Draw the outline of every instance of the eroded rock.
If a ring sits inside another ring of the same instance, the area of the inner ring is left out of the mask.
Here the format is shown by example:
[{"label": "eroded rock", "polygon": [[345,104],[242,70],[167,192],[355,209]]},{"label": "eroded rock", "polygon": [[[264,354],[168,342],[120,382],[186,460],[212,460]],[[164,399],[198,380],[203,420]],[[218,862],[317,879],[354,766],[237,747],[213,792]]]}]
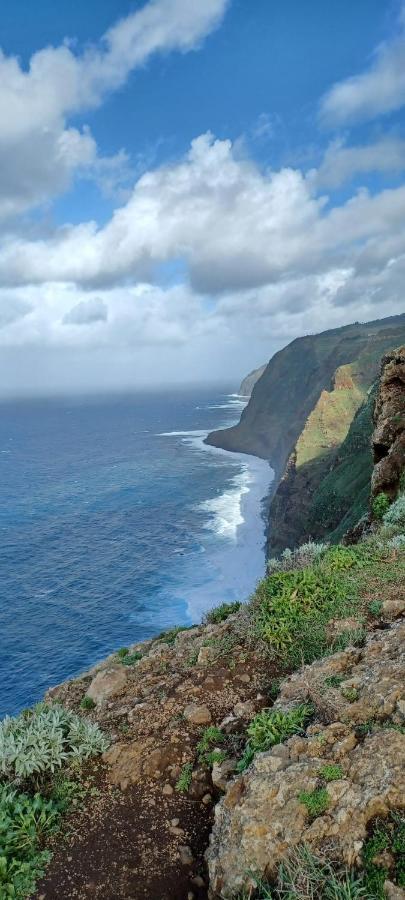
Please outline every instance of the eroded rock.
[{"label": "eroded rock", "polygon": [[119,694],[125,687],[128,677],[128,670],[123,666],[112,666],[98,672],[93,679],[85,694],[92,699],[98,704],[102,704],[106,702],[111,698]]},{"label": "eroded rock", "polygon": [[[282,860],[293,847],[305,842],[314,852],[332,844],[336,855],[348,866],[360,865],[362,848],[370,821],[403,807],[405,794],[405,735],[391,727],[404,696],[405,672],[404,625],[397,623],[388,630],[373,634],[361,650],[351,649],[306,667],[285,681],[275,707],[288,710],[295,702],[310,698],[319,705],[321,720],[311,726],[305,735],[296,735],[286,742],[256,756],[250,768],[241,776],[232,780],[215,811],[215,822],[207,855],[212,893],[227,900],[249,886],[249,872],[265,877],[274,877]],[[311,820],[306,807],[299,799],[301,793],[314,791],[321,786],[327,787],[328,805],[324,813]],[[329,784],[321,779],[324,764],[340,765],[341,776]],[[347,687],[354,686],[359,698],[352,701],[341,692],[339,678]],[[372,733],[365,734],[357,726],[366,722]],[[339,673],[335,688],[330,686],[330,678]]]},{"label": "eroded rock", "polygon": [[195,725],[206,725],[210,724],[211,720],[211,714],[207,706],[202,706],[195,703],[191,703],[185,707],[184,712],[184,718],[189,722]]}]

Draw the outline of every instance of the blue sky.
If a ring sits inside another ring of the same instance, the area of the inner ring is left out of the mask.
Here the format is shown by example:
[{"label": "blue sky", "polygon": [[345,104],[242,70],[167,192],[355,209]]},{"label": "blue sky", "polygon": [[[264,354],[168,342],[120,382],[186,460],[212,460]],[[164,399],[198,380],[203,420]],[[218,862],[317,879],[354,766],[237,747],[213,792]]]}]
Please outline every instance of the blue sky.
[{"label": "blue sky", "polygon": [[60,2],[17,0],[1,9],[0,112],[6,125],[0,139],[0,341],[3,346],[3,369],[12,391],[44,390],[49,383],[60,389],[92,389],[169,381],[235,378],[301,333],[404,311],[401,284],[405,256],[403,176],[405,165],[405,15],[401,2],[317,0],[206,0],[203,8],[186,0]]}]

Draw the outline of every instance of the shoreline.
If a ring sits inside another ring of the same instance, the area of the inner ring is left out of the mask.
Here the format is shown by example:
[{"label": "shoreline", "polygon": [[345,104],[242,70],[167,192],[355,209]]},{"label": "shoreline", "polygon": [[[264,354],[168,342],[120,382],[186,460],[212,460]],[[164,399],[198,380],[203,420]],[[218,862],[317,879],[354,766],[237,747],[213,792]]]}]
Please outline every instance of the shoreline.
[{"label": "shoreline", "polygon": [[[267,509],[275,474],[268,461],[255,456],[226,450],[206,443],[209,430],[162,432],[161,437],[178,437],[194,451],[208,453],[234,460],[240,469],[223,492],[200,503],[200,508],[211,513],[213,519],[204,525],[204,531],[211,531],[219,546],[210,553],[209,578],[200,585],[196,584],[188,590],[186,601],[190,624],[198,624],[207,611],[222,602],[247,601],[255,589],[258,582],[265,574],[267,534]],[[231,402],[223,405],[224,410],[238,405],[240,412],[246,405],[246,399],[232,393],[229,397]],[[194,559],[189,563],[194,566]]]}]

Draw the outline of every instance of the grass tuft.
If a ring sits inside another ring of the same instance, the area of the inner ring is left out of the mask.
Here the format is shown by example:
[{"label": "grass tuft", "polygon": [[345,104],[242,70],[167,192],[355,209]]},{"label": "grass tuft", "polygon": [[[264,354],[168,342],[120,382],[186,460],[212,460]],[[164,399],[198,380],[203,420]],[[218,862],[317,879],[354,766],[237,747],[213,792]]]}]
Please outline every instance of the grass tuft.
[{"label": "grass tuft", "polygon": [[319,788],[310,792],[304,791],[299,794],[299,800],[306,808],[310,819],[312,820],[321,815],[329,808],[330,800],[327,790],[324,788]]}]

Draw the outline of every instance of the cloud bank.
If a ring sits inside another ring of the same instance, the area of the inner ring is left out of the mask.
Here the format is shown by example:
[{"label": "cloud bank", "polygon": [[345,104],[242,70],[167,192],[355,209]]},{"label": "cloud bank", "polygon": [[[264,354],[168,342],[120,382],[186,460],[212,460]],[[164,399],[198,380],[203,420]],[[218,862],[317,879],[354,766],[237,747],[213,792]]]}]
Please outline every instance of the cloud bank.
[{"label": "cloud bank", "polygon": [[[262,165],[241,151],[241,141],[219,140],[209,132],[196,137],[182,158],[149,170],[137,178],[107,222],[86,221],[30,235],[13,217],[64,191],[77,172],[93,172],[103,190],[111,191],[131,162],[124,150],[115,157],[103,158],[89,129],[70,125],[69,116],[99,107],[107,95],[124,84],[130,72],[144,65],[154,54],[195,50],[224,17],[229,0],[206,0],[202,5],[183,0],[154,0],[112,27],[98,43],[79,54],[69,43],[35,52],[25,70],[16,58],[0,56],[0,210],[4,228],[0,245],[0,384],[10,378],[11,390],[42,390],[49,384],[59,389],[131,386],[141,383],[226,377],[237,378],[297,335],[404,311],[405,239],[405,185],[398,179],[405,167],[405,141],[400,132],[374,133],[360,143],[351,143],[351,132],[333,134],[316,167]],[[388,114],[405,102],[405,64],[403,31],[396,39],[377,48],[370,66],[362,73],[333,86],[320,101],[321,119],[329,128]],[[277,119],[263,114],[256,129],[256,140],[270,142]],[[363,183],[376,172],[381,180],[366,188]]]}]

